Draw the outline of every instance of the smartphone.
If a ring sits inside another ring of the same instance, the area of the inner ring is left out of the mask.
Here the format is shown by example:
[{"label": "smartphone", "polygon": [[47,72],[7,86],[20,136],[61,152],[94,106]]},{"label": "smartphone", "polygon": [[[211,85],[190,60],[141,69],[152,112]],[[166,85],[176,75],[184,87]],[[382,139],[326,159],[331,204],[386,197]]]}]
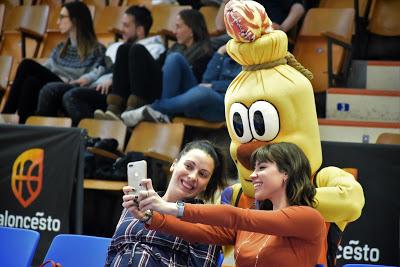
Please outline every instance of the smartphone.
[{"label": "smartphone", "polygon": [[142,188],[140,185],[141,180],[147,178],[147,162],[144,160],[140,160],[142,161],[129,162],[127,166],[128,185],[134,187],[134,191],[130,194],[137,195]]}]

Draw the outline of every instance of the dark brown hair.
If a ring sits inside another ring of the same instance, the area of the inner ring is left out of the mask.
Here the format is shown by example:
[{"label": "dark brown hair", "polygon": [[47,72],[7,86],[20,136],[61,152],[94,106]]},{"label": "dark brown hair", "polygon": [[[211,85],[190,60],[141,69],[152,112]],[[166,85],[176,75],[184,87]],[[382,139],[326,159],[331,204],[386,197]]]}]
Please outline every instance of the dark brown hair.
[{"label": "dark brown hair", "polygon": [[147,36],[153,23],[153,19],[151,13],[147,8],[143,6],[133,5],[128,8],[125,12],[125,14],[132,16],[136,26],[141,26],[144,28],[144,32],[145,36]]},{"label": "dark brown hair", "polygon": [[266,145],[259,148],[251,154],[251,163],[254,168],[256,162],[271,162],[276,163],[279,171],[287,174],[288,178],[286,188],[286,194],[290,205],[302,205],[314,207],[315,206],[314,197],[316,193],[316,189],[311,182],[311,169],[309,161],[302,150],[296,145],[292,143],[280,142],[282,143],[275,143]]},{"label": "dark brown hair", "polygon": [[178,160],[184,155],[190,151],[194,149],[198,149],[203,151],[207,154],[213,159],[214,163],[214,169],[209,182],[205,191],[200,195],[206,200],[210,200],[218,189],[223,189],[227,184],[226,180],[225,169],[225,158],[220,148],[219,148],[209,141],[207,140],[198,140],[187,143],[178,156],[177,159]]},{"label": "dark brown hair", "polygon": [[[62,6],[67,9],[69,18],[76,29],[76,33],[78,53],[82,61],[93,51],[98,47],[98,43],[97,38],[94,31],[93,23],[90,11],[85,3],[77,1],[66,3]],[[70,41],[67,41],[60,53],[60,57],[64,57],[68,45],[70,45]]]},{"label": "dark brown hair", "polygon": [[180,10],[179,15],[180,17],[184,23],[186,25],[192,30],[193,34],[193,38],[194,42],[209,40],[209,36],[206,24],[204,17],[198,10],[190,9],[185,9],[181,11]]}]

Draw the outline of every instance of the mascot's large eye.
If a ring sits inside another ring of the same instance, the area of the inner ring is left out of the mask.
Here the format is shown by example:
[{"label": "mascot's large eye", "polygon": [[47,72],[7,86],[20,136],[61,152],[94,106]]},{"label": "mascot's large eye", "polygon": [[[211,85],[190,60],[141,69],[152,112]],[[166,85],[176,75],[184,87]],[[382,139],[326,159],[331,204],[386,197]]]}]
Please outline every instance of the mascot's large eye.
[{"label": "mascot's large eye", "polygon": [[274,106],[268,102],[264,101],[257,101],[251,105],[250,110],[249,108],[250,125],[253,136],[257,139],[261,141],[269,141],[275,138],[279,131],[279,118],[278,113]]},{"label": "mascot's large eye", "polygon": [[231,105],[229,115],[230,113],[230,121],[231,127],[236,135],[238,139],[241,143],[245,143],[250,141],[253,138],[251,134],[248,115],[248,112],[247,107],[240,103],[235,103]]}]

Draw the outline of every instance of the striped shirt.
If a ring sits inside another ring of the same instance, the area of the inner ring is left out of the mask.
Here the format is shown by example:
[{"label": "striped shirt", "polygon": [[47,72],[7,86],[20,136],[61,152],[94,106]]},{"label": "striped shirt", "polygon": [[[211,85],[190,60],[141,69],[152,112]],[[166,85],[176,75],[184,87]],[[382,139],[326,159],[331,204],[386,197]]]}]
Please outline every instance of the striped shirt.
[{"label": "striped shirt", "polygon": [[105,69],[105,48],[102,44],[98,43],[98,46],[88,55],[82,60],[79,56],[77,47],[73,45],[69,44],[66,50],[65,56],[60,57],[60,53],[66,43],[61,42],[54,48],[49,58],[43,65],[57,75],[64,81],[77,80],[75,79],[83,78],[87,79],[90,83],[96,80],[104,73]]},{"label": "striped shirt", "polygon": [[153,230],[147,230],[142,222],[132,217],[132,215],[128,210],[124,209],[109,247],[105,266],[108,267],[136,266],[141,267],[158,266],[181,267],[193,266],[200,267],[210,267],[217,266],[217,261],[220,251],[219,246],[189,243],[180,238]]}]

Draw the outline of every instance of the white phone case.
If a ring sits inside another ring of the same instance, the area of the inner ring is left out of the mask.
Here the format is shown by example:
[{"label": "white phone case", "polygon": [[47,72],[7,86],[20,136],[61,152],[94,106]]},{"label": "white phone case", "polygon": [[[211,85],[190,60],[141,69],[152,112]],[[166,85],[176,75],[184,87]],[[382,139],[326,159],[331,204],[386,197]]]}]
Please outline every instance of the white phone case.
[{"label": "white phone case", "polygon": [[147,163],[144,159],[140,161],[130,162],[129,161],[127,169],[128,177],[128,185],[134,187],[135,191],[134,189],[133,195],[137,195],[140,190],[143,188],[139,185],[142,179],[146,179],[147,177]]}]

